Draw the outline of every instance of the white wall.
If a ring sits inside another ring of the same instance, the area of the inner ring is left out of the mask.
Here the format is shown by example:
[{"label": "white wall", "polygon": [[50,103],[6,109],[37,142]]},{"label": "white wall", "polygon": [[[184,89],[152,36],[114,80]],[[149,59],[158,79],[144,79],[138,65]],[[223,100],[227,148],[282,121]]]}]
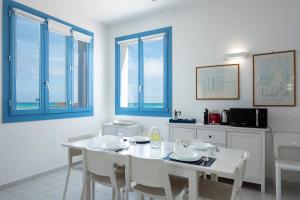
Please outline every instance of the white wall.
[{"label": "white wall", "polygon": [[[253,0],[234,0],[222,1],[212,0],[210,1],[199,1],[198,5],[154,14],[137,19],[112,25],[109,31],[109,59],[110,81],[109,89],[110,93],[110,110],[112,117],[114,113],[114,38],[120,36],[167,26],[173,26],[173,109],[177,109],[183,111],[184,118],[194,117],[202,121],[204,108],[213,108],[221,110],[226,108],[235,107],[252,107],[252,60],[249,58],[243,61],[233,61],[241,64],[240,68],[241,82],[240,88],[241,96],[239,101],[205,101],[195,100],[195,67],[200,66],[220,64],[224,64],[223,54],[236,51],[249,51],[253,53],[259,53],[294,49],[297,50],[297,63],[300,56],[300,1],[294,0],[288,0],[284,1],[276,0],[267,0],[263,1]],[[300,106],[295,107],[280,108],[269,108],[269,123],[274,132],[285,131],[300,132],[299,120],[300,116]],[[159,127],[167,138],[167,118],[143,117],[125,117],[133,119],[143,124],[146,132],[152,124]],[[267,137],[267,174],[269,178],[273,173],[272,162],[272,144],[269,134]],[[289,181],[299,179],[290,176]],[[300,77],[300,70],[297,70],[297,76]],[[300,93],[300,87],[297,87],[297,94]],[[299,105],[299,94],[297,99],[297,104]]]},{"label": "white wall", "polygon": [[[26,177],[61,166],[66,164],[67,152],[60,144],[66,141],[67,137],[83,134],[94,133],[99,132],[102,122],[107,120],[107,99],[105,98],[107,90],[107,83],[106,74],[107,68],[105,64],[106,60],[106,46],[107,28],[98,23],[72,12],[72,11],[51,3],[44,5],[38,1],[30,0],[23,0],[26,4],[43,11],[49,14],[94,32],[95,36],[94,55],[94,116],[90,117],[42,121],[19,123],[14,123],[6,124],[0,123],[0,185],[7,183]],[[1,24],[0,33],[0,47],[0,64],[2,61],[2,0],[1,0],[0,19]],[[1,65],[0,74],[1,79],[0,84],[0,105],[2,105],[2,63]],[[2,118],[2,106],[0,108],[0,115]]]}]

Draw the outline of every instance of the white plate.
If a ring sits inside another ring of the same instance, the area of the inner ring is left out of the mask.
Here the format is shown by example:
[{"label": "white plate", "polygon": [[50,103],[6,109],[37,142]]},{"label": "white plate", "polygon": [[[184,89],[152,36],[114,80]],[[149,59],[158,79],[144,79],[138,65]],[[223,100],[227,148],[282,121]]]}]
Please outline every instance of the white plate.
[{"label": "white plate", "polygon": [[133,140],[137,142],[149,142],[150,140],[151,139],[147,136],[133,136],[132,139]]},{"label": "white plate", "polygon": [[129,145],[125,143],[103,143],[102,145],[102,149],[106,150],[110,150],[112,151],[126,149],[130,146]]},{"label": "white plate", "polygon": [[112,122],[114,125],[123,126],[129,126],[137,124],[135,123],[137,122],[126,120],[115,120]]},{"label": "white plate", "polygon": [[191,143],[191,145],[192,149],[199,150],[206,150],[211,147],[212,147],[214,146],[210,143],[196,142],[195,142]]},{"label": "white plate", "polygon": [[200,156],[196,151],[194,151],[188,150],[190,151],[185,151],[175,152],[169,155],[170,158],[176,160],[190,162],[196,161],[200,159],[201,158],[201,154]]}]

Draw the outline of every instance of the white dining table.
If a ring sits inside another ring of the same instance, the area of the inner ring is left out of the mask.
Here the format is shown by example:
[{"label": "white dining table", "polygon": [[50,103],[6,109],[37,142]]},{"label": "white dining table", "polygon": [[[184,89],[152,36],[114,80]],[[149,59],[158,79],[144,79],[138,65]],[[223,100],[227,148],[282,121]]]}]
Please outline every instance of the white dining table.
[{"label": "white dining table", "polygon": [[[188,179],[189,195],[189,200],[194,200],[198,199],[198,180],[200,172],[204,172],[207,174],[214,174],[221,177],[230,178],[234,179],[235,170],[238,166],[241,160],[244,151],[232,149],[224,148],[219,148],[219,151],[215,152],[214,156],[216,159],[214,163],[209,167],[202,166],[179,162],[167,160],[165,160],[169,174],[187,178]],[[151,144],[130,144],[128,149],[123,150],[118,152],[115,157],[116,162],[120,164],[125,164],[125,156],[130,155],[144,158],[155,159],[162,159],[172,152],[174,148],[174,143],[163,141],[160,148],[151,148]],[[63,147],[79,149],[101,149],[103,138],[101,136],[62,144]],[[204,156],[207,156],[207,152],[203,151],[198,152]]]}]

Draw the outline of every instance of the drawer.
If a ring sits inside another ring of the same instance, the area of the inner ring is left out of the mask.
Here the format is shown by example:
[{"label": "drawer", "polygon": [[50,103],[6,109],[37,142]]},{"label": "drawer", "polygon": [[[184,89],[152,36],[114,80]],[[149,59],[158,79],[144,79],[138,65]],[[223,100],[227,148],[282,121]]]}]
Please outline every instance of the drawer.
[{"label": "drawer", "polygon": [[197,130],[197,139],[201,139],[203,142],[207,142],[211,143],[218,144],[218,146],[226,146],[226,131],[212,130]]},{"label": "drawer", "polygon": [[116,134],[121,136],[124,137],[124,136],[127,137],[131,137],[132,135],[132,129],[128,128],[122,128],[118,127],[117,129],[116,127]]},{"label": "drawer", "polygon": [[103,131],[102,135],[116,135],[116,128],[115,127],[107,126],[103,126]]},{"label": "drawer", "polygon": [[174,127],[170,127],[170,139],[171,141],[175,141],[175,139],[184,139],[188,138],[192,139],[196,139],[196,132],[194,128],[190,128]]}]

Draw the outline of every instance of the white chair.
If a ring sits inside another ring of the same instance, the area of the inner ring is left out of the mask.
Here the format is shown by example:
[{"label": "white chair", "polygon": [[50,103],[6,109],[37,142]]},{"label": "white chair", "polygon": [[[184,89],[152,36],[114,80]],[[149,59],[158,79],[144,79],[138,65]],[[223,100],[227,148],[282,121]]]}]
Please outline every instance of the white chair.
[{"label": "white chair", "polygon": [[128,158],[128,167],[126,167],[126,191],[125,198],[128,199],[128,192],[130,188],[135,192],[139,193],[142,197],[147,196],[151,198],[168,199],[166,200],[181,199],[185,195],[187,190],[187,186],[186,181],[179,178],[173,176],[169,176],[165,165],[163,160],[159,159],[147,159],[130,156]]},{"label": "white chair", "polygon": [[81,198],[83,200],[85,193],[88,197],[90,196],[89,192],[87,185],[92,186],[92,199],[95,200],[95,182],[112,188],[112,200],[120,200],[121,196],[120,192],[121,188],[125,188],[125,168],[118,165],[113,161],[114,152],[100,151],[84,149],[83,151],[83,155],[85,174],[85,180],[82,191]]},{"label": "white chair", "polygon": [[293,147],[300,148],[300,134],[292,133],[278,133],[274,134],[273,142],[274,146],[274,153],[276,177],[276,200],[281,200],[281,170],[285,170],[300,171],[300,163],[299,161],[295,161],[285,160],[279,158],[279,148],[282,147]]},{"label": "white chair", "polygon": [[249,157],[249,153],[245,151],[237,168],[236,167],[234,181],[233,185],[232,185],[225,183],[212,181],[205,179],[200,179],[199,182],[199,193],[200,199],[224,200],[236,200],[238,196],[242,199],[243,199],[243,197],[241,189],[245,172],[245,169],[247,161]]},{"label": "white chair", "polygon": [[[80,161],[74,162],[73,163],[73,158],[77,157],[81,155],[82,155],[82,151],[78,149],[72,148],[68,148],[68,160],[67,173],[64,190],[63,196],[63,200],[65,200],[70,174],[72,168],[75,169],[77,169],[74,167],[81,163]],[[86,134],[88,135],[82,135],[68,138],[68,142],[73,142],[86,139],[91,138],[98,136],[99,135],[90,134]]]}]

